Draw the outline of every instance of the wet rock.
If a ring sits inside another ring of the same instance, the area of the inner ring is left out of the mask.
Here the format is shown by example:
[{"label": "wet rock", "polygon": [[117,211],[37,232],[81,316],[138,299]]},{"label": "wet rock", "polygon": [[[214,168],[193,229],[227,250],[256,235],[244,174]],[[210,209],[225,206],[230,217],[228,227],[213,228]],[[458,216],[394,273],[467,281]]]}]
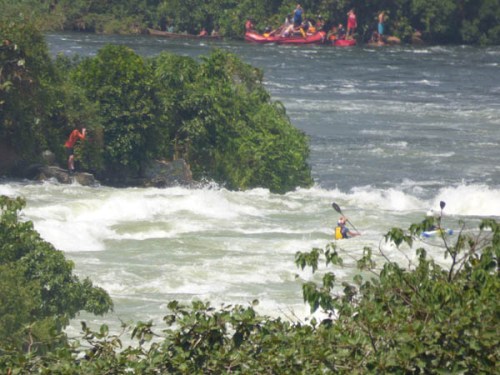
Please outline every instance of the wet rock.
[{"label": "wet rock", "polygon": [[149,165],[144,172],[142,185],[146,187],[157,187],[161,188],[181,185],[184,186],[189,186],[194,184],[191,171],[188,164],[182,159],[172,161],[166,161],[156,160]]},{"label": "wet rock", "polygon": [[34,179],[40,181],[52,179],[56,179],[60,183],[66,184],[70,184],[76,181],[79,184],[83,186],[94,186],[98,184],[93,175],[89,173],[80,172],[76,172],[70,176],[69,171],[55,166],[40,166],[36,175]]}]

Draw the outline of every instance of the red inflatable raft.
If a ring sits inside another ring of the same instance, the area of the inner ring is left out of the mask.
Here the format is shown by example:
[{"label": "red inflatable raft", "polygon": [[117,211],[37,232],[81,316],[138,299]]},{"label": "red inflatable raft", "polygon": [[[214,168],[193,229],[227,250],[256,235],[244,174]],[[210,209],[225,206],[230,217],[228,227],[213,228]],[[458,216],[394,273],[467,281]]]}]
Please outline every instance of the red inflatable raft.
[{"label": "red inflatable raft", "polygon": [[245,32],[245,40],[250,42],[261,43],[267,43],[290,44],[321,44],[325,42],[326,32],[320,31],[313,34],[307,34],[305,38],[301,35],[285,36],[276,35],[268,36],[264,36],[255,32]]},{"label": "red inflatable raft", "polygon": [[342,47],[347,46],[355,46],[357,43],[355,39],[348,39],[350,40],[344,39],[330,39],[331,44],[334,46],[338,46]]}]

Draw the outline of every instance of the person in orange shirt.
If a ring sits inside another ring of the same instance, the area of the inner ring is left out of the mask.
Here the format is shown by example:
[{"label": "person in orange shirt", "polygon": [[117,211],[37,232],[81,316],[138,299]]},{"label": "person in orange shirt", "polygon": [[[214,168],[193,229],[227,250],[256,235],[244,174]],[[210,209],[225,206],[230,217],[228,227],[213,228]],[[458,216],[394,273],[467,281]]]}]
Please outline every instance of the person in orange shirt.
[{"label": "person in orange shirt", "polygon": [[73,174],[75,170],[74,165],[74,147],[77,141],[80,140],[84,140],[86,136],[86,128],[83,128],[81,133],[78,128],[75,128],[70,134],[68,139],[65,143],[66,153],[68,157],[68,169],[70,174]]}]

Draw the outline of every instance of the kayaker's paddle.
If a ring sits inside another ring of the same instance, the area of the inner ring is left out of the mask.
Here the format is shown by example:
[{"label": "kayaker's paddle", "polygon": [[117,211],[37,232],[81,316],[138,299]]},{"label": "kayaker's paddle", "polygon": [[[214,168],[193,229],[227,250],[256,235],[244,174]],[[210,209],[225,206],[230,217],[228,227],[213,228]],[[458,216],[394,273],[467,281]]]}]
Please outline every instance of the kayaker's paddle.
[{"label": "kayaker's paddle", "polygon": [[354,225],[350,221],[342,212],[342,211],[338,205],[334,202],[333,201],[332,206],[335,210],[336,211],[340,214],[345,217],[347,222],[350,223],[350,224],[356,232],[360,233]]},{"label": "kayaker's paddle", "polygon": [[441,210],[439,219],[438,220],[438,226],[440,229],[441,225],[441,221],[443,213],[443,209],[445,208],[446,204],[444,201],[440,201],[440,206]]}]

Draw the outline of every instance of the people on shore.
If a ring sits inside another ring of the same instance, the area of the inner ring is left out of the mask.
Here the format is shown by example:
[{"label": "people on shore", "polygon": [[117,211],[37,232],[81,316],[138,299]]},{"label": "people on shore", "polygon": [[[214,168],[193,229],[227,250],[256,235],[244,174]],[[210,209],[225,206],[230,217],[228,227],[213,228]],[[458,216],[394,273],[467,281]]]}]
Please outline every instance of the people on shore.
[{"label": "people on shore", "polygon": [[74,163],[74,146],[78,140],[84,140],[86,136],[86,128],[83,128],[81,132],[79,128],[75,128],[70,134],[65,144],[66,153],[68,157],[68,170],[70,174],[74,174],[75,170]]},{"label": "people on shore", "polygon": [[335,240],[344,239],[355,237],[360,235],[360,233],[349,230],[346,226],[347,219],[343,216],[341,216],[338,221],[337,223],[337,227],[335,229]]},{"label": "people on shore", "polygon": [[377,32],[379,31],[373,31],[372,35],[369,41],[368,40],[368,45],[373,46],[381,46],[385,45],[385,43],[383,39],[379,33]]},{"label": "people on shore", "polygon": [[219,28],[217,25],[212,31],[210,35],[213,37],[219,37],[220,35]]},{"label": "people on shore", "polygon": [[247,19],[247,21],[245,23],[245,30],[248,32],[254,31],[254,27],[253,23],[251,19]]},{"label": "people on shore", "polygon": [[353,39],[353,36],[355,31],[357,27],[357,18],[354,9],[352,9],[346,14],[348,15],[347,24],[347,28],[346,39]]},{"label": "people on shore", "polygon": [[385,30],[385,26],[386,16],[385,11],[380,11],[382,12],[379,12],[378,16],[377,31],[380,37],[383,38]]}]

